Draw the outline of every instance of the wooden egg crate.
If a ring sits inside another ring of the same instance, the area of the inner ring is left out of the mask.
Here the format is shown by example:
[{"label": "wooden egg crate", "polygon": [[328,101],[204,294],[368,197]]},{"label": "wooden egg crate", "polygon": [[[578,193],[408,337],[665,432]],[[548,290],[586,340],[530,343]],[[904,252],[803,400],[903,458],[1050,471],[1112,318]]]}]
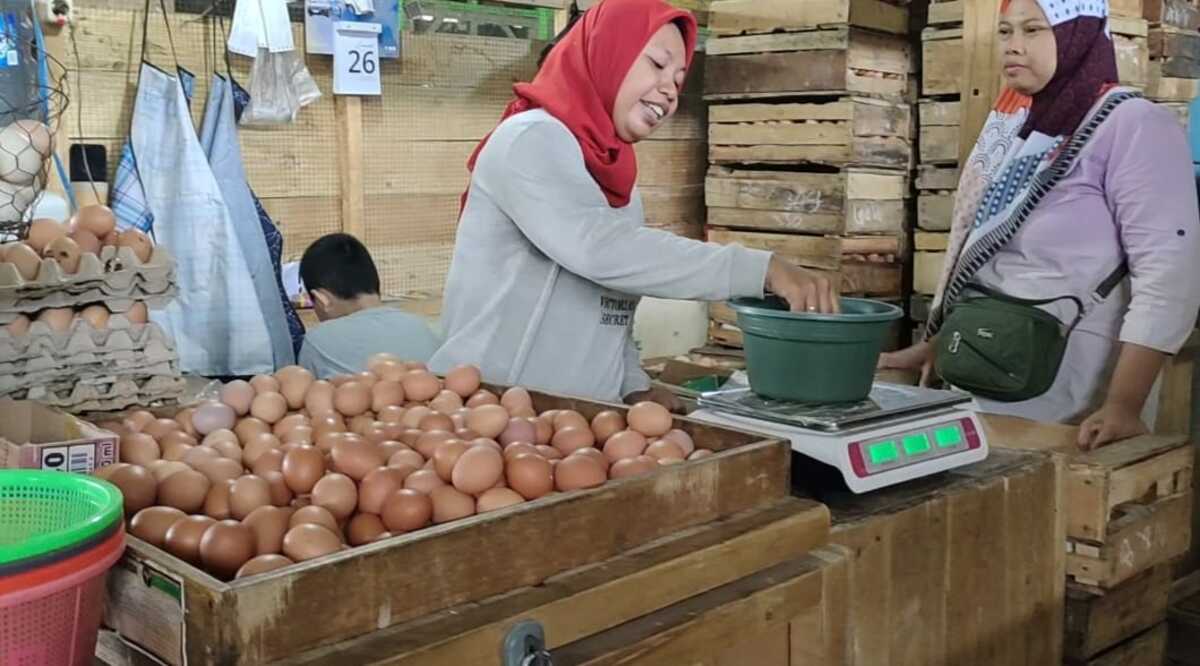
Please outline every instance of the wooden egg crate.
[{"label": "wooden egg crate", "polygon": [[1071,663],[1084,663],[1160,624],[1167,619],[1168,601],[1172,580],[1171,566],[1163,564],[1144,572],[1108,591],[1096,591],[1074,583],[1067,583],[1064,643],[1064,656]]},{"label": "wooden egg crate", "polygon": [[[225,582],[131,536],[126,555],[110,575],[107,623],[127,642],[169,664],[259,664],[281,660],[395,626],[452,626],[447,636],[476,631],[478,653],[494,659],[502,636],[495,614],[465,615],[467,609],[497,595],[515,594],[524,601],[500,605],[513,615],[524,615],[529,603],[547,606],[550,619],[568,624],[592,621],[552,600],[584,593],[562,580],[585,580],[600,586],[618,576],[633,576],[615,597],[601,589],[591,593],[612,624],[590,628],[580,637],[661,607],[701,591],[776,564],[825,542],[830,521],[824,505],[789,498],[789,447],[782,441],[678,418],[677,425],[692,435],[697,446],[717,451],[712,457],[664,468],[651,475],[612,481],[595,489],[553,495],[505,509],[431,527],[242,580]],[[574,409],[589,417],[616,406],[531,392],[536,410]],[[748,525],[772,525],[767,541],[757,541],[739,560],[715,566]],[[432,634],[406,629],[390,636],[409,647]],[[699,570],[683,577],[679,587],[669,573],[685,567]],[[445,663],[468,664],[486,663],[474,657]],[[351,656],[344,663],[367,663]]]},{"label": "wooden egg crate", "polygon": [[1190,545],[1192,525],[1192,472],[1195,453],[1185,435],[1145,436],[1117,442],[1088,453],[1079,450],[1076,444],[1076,427],[1038,423],[1010,417],[987,416],[984,422],[992,442],[997,446],[1052,451],[1065,457],[1064,487],[1066,511],[1067,576],[1076,583],[1107,591],[1143,572],[1184,554]]}]

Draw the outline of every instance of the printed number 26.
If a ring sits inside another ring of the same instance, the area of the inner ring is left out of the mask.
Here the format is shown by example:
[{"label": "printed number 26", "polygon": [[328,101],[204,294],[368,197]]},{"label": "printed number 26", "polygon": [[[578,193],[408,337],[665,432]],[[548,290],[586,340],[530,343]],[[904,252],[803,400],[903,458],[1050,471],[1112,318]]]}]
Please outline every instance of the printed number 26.
[{"label": "printed number 26", "polygon": [[348,52],[353,56],[353,61],[350,66],[349,73],[360,73],[373,74],[376,70],[377,64],[374,58],[375,53],[371,50],[360,51],[356,49],[352,49]]}]

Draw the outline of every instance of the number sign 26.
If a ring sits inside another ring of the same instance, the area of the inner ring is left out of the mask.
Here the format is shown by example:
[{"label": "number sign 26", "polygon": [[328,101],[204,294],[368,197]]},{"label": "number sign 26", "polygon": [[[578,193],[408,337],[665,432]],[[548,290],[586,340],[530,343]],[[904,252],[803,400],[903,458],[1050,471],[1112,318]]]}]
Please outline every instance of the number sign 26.
[{"label": "number sign 26", "polygon": [[381,95],[381,89],[379,67],[379,36],[382,30],[381,25],[374,23],[346,22],[340,21],[335,23],[334,56],[334,93],[341,95]]}]

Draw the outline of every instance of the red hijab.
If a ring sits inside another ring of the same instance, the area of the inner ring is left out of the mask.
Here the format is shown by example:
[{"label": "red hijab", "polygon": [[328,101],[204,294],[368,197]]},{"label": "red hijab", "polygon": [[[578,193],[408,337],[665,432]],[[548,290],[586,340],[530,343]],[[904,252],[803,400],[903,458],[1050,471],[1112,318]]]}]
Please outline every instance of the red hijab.
[{"label": "red hijab", "polygon": [[[579,142],[588,171],[601,188],[612,207],[623,207],[628,204],[637,178],[637,163],[633,147],[617,135],[612,120],[612,111],[618,91],[626,75],[652,36],[667,23],[674,22],[679,26],[686,45],[686,64],[690,66],[697,36],[697,24],[690,12],[674,8],[662,0],[605,0],[590,9],[553,49],[532,82],[516,84],[513,89],[516,97],[505,109],[500,122],[520,112],[541,108],[566,125]],[[472,172],[478,156],[490,137],[490,132],[474,150],[466,164]],[[461,203],[464,207],[467,196],[464,192]]]}]

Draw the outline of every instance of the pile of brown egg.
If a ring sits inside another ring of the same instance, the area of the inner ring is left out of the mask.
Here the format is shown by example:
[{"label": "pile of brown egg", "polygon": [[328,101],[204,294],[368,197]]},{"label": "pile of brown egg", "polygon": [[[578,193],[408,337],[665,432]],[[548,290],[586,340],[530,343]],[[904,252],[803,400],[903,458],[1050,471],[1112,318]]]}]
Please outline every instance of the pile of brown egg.
[{"label": "pile of brown egg", "polygon": [[535,500],[550,494],[598,487],[609,480],[649,473],[660,467],[713,454],[696,448],[689,434],[674,427],[673,415],[656,403],[641,403],[629,409],[627,417],[616,411],[603,411],[590,420],[573,410],[535,411],[528,391],[515,387],[499,395],[482,388],[479,369],[465,365],[449,372],[443,380],[420,365],[379,354],[364,373],[317,382],[309,371],[294,365],[267,376],[224,384],[218,400],[180,411],[174,419],[156,418],[147,412],[136,412],[119,423],[101,424],[121,435],[121,462],[96,472],[123,490],[130,533],[224,579],[254,575],[396,535]]},{"label": "pile of brown egg", "polygon": [[36,219],[31,224],[25,241],[0,244],[0,263],[12,263],[22,278],[27,281],[39,279],[43,259],[54,260],[65,274],[73,276],[79,269],[82,256],[86,254],[99,255],[103,247],[130,247],[138,261],[144,263],[150,260],[154,246],[146,234],[136,228],[117,232],[115,216],[108,207],[101,205],[83,206],[68,223],[63,224],[51,219]]}]

